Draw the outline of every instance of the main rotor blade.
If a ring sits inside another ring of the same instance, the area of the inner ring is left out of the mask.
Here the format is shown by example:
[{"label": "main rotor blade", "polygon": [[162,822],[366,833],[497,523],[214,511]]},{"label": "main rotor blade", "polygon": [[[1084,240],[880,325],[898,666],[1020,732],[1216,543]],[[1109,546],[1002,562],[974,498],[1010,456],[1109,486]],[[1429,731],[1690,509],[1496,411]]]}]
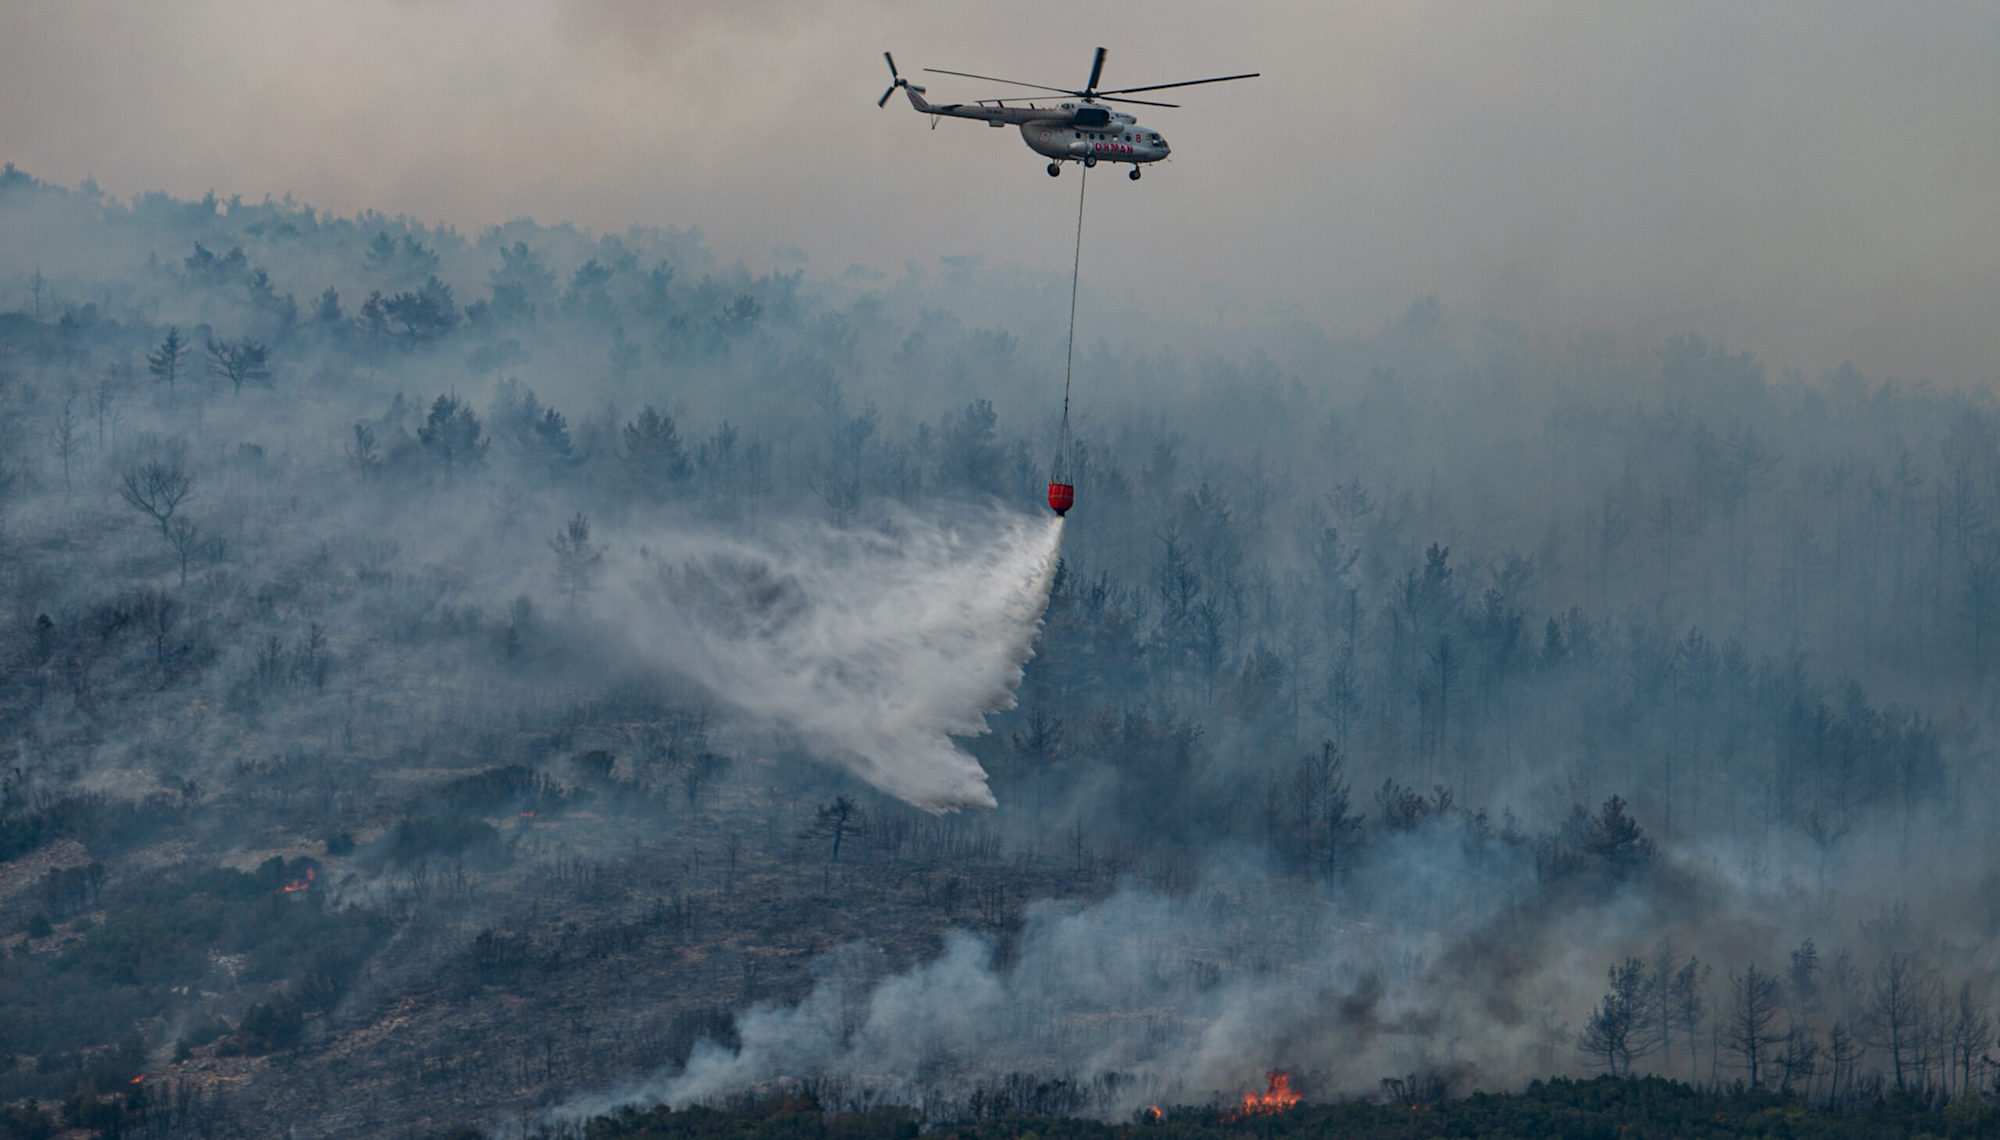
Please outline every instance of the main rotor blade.
[{"label": "main rotor blade", "polygon": [[1097,101],[1171,108],[1179,108],[1179,104],[1132,99],[1119,97],[1109,97],[1100,95],[1094,97]]},{"label": "main rotor blade", "polygon": [[1095,91],[1098,82],[1107,56],[1107,50],[1100,45],[1096,50],[1089,80],[1086,85],[1086,91]]},{"label": "main rotor blade", "polygon": [[893,84],[878,101],[878,108],[882,108],[893,94],[897,87]]},{"label": "main rotor blade", "polygon": [[1094,93],[1099,96],[1150,91],[1259,77],[1261,73],[1244,73],[1240,74],[1190,81],[1134,87]]},{"label": "main rotor blade", "polygon": [[1084,93],[1073,89],[1056,88],[1048,86],[968,73],[932,68],[923,68],[927,72],[966,77],[1021,86],[1070,95],[1080,95]]},{"label": "main rotor blade", "polygon": [[884,56],[892,73],[892,78],[901,78],[894,63],[892,55],[888,51],[884,51]]}]

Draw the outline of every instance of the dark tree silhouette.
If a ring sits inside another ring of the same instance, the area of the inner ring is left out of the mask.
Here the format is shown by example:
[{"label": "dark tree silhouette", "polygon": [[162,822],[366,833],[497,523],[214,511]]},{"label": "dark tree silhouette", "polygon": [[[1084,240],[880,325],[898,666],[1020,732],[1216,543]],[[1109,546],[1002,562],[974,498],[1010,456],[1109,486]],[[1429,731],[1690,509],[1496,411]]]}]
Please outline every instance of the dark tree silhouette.
[{"label": "dark tree silhouette", "polygon": [[1332,875],[1346,869],[1357,855],[1364,816],[1353,811],[1345,758],[1331,740],[1323,742],[1320,751],[1301,758],[1286,790],[1301,856],[1307,862]]},{"label": "dark tree silhouette", "polygon": [[268,346],[253,338],[246,337],[236,341],[208,341],[207,348],[210,370],[229,379],[235,392],[239,394],[245,382],[266,383],[271,377]]},{"label": "dark tree silhouette", "polygon": [[1614,964],[1608,971],[1609,989],[1591,1013],[1579,1038],[1578,1047],[1594,1064],[1616,1076],[1630,1075],[1634,1061],[1650,1054],[1661,1045],[1655,1020],[1647,1015],[1654,999],[1644,961],[1629,957],[1623,964]]},{"label": "dark tree silhouette", "polygon": [[1442,820],[1448,816],[1453,802],[1452,792],[1443,785],[1433,785],[1433,796],[1427,797],[1415,788],[1403,786],[1390,777],[1375,794],[1381,827],[1393,832],[1412,831],[1432,820]]},{"label": "dark tree silhouette", "polygon": [[180,505],[193,494],[195,477],[189,469],[184,440],[176,439],[156,442],[123,468],[120,475],[119,492],[124,501],[154,520],[159,526],[163,537],[171,541],[169,524]]},{"label": "dark tree silhouette", "polygon": [[1598,815],[1589,821],[1583,835],[1583,850],[1618,877],[1623,877],[1652,863],[1657,858],[1657,847],[1626,812],[1626,805],[1621,797],[1612,794],[1603,805]]},{"label": "dark tree silhouette", "polygon": [[859,805],[847,795],[837,795],[831,802],[821,805],[817,810],[813,826],[810,831],[831,841],[830,861],[837,863],[845,835],[862,823],[863,813]]},{"label": "dark tree silhouette", "polygon": [[1879,963],[1871,979],[1871,1000],[1866,1028],[1869,1042],[1888,1053],[1895,1088],[1906,1089],[1915,1054],[1922,1048],[1923,1022],[1929,1007],[1934,1002],[1935,979],[1908,954],[1890,953]]},{"label": "dark tree silhouette", "polygon": [[471,467],[484,457],[488,446],[480,421],[469,405],[450,394],[437,397],[418,432],[420,443],[444,467],[448,483],[459,469]]},{"label": "dark tree silhouette", "polygon": [[433,276],[420,289],[397,294],[382,303],[382,312],[387,319],[401,326],[401,332],[406,341],[413,344],[432,340],[450,331],[457,323],[458,315],[450,287]]},{"label": "dark tree silhouette", "polygon": [[158,347],[147,356],[148,370],[158,380],[162,380],[169,384],[170,393],[174,390],[177,376],[190,348],[189,344],[180,334],[177,326],[170,326],[166,336]]},{"label": "dark tree silhouette", "polygon": [[188,565],[191,558],[202,546],[200,526],[184,515],[174,517],[168,529],[166,537],[176,556],[179,568],[179,582],[182,587],[186,587]]},{"label": "dark tree silhouette", "polygon": [[1764,1066],[1772,1060],[1772,1051],[1787,1035],[1778,1029],[1779,993],[1777,978],[1759,970],[1753,962],[1742,975],[1731,975],[1731,1002],[1727,1019],[1722,1026],[1722,1043],[1724,1048],[1738,1057],[1745,1069],[1751,1088],[1759,1087]]}]

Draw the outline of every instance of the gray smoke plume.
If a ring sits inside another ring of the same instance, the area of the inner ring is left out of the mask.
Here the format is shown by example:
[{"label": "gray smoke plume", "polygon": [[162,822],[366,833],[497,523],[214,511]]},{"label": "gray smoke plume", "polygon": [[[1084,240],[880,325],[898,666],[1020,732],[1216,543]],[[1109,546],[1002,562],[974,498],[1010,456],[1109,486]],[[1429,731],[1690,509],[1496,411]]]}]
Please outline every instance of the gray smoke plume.
[{"label": "gray smoke plume", "polygon": [[950,738],[987,732],[984,714],[1011,708],[1048,601],[1063,534],[1063,520],[1007,513],[995,509],[942,518],[902,515],[873,531],[798,524],[745,537],[675,536],[645,550],[627,578],[639,600],[627,629],[644,657],[692,680],[747,719],[796,734],[809,751],[890,794],[931,812],[997,806],[983,769]]},{"label": "gray smoke plume", "polygon": [[[1032,1090],[1043,1100],[1014,1107],[1119,1119],[1148,1104],[1224,1103],[1261,1088],[1268,1069],[1288,1069],[1314,1100],[1373,1093],[1391,1076],[1458,1092],[1515,1087],[1531,1078],[1582,1070],[1575,1016],[1602,992],[1604,963],[1641,955],[1650,968],[1745,960],[1750,947],[1786,946],[1815,924],[1792,884],[1736,882],[1696,863],[1674,861],[1644,880],[1553,894],[1538,890],[1537,853],[1528,845],[1441,819],[1383,839],[1337,884],[1279,875],[1248,853],[1216,853],[1184,892],[1164,893],[1129,882],[1105,899],[1084,903],[1033,902],[1010,938],[953,931],[934,960],[900,964],[866,943],[842,946],[817,960],[813,988],[794,1005],[757,1004],[737,1017],[735,1045],[700,1041],[683,1066],[570,1103],[558,1115],[582,1119],[626,1104],[682,1106],[811,1086],[831,1108],[912,1105],[938,1120],[962,1116],[975,1093]],[[1717,1039],[1703,1034],[1654,1054],[1643,1068],[1690,1080],[1712,1070]]]},{"label": "gray smoke plume", "polygon": [[[681,1069],[571,1104],[562,1114],[586,1117],[626,1104],[689,1105],[811,1082],[842,1107],[902,1103],[948,1119],[974,1091],[999,1089],[1015,1074],[1039,1083],[1067,1079],[1074,1098],[1060,1109],[1116,1119],[1143,1105],[1214,1102],[1263,1088],[1267,1070],[1289,1068],[1318,1096],[1370,1091],[1383,1074],[1449,1071],[1457,1082],[1496,1086],[1564,1067],[1571,1055],[1569,1031],[1520,1012],[1504,1015],[1469,997],[1493,979],[1465,977],[1465,956],[1491,956],[1511,892],[1533,873],[1519,853],[1471,853],[1454,828],[1436,826],[1388,842],[1339,896],[1309,882],[1274,877],[1254,860],[1216,858],[1189,892],[1178,897],[1130,885],[1108,898],[1081,906],[1047,901],[1032,904],[1006,953],[989,937],[956,931],[934,961],[900,968],[863,943],[822,955],[811,992],[794,1006],[755,1005],[737,1019],[737,1047],[702,1040]],[[1540,1001],[1595,981],[1596,958],[1619,932],[1523,947],[1535,962],[1509,989]]]}]

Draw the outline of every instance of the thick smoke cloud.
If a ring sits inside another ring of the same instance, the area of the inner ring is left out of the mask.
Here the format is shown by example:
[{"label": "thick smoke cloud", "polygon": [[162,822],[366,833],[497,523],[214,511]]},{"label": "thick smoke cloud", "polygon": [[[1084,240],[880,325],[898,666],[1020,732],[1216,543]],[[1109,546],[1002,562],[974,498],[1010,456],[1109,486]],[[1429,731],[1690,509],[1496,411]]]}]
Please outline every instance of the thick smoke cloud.
[{"label": "thick smoke cloud", "polygon": [[797,734],[809,749],[890,794],[930,811],[996,807],[984,770],[950,738],[986,732],[984,714],[1012,708],[1057,568],[1063,522],[991,509],[944,517],[902,513],[881,529],[853,531],[802,523],[735,540],[680,534],[667,537],[629,569],[640,598],[630,630],[643,654],[704,686],[716,700],[760,723]]},{"label": "thick smoke cloud", "polygon": [[[737,1046],[702,1041],[682,1069],[570,1103],[564,1115],[590,1116],[624,1103],[686,1105],[810,1084],[838,1105],[906,1104],[951,1119],[975,1091],[1004,1089],[1011,1080],[1070,1082],[1062,1110],[1120,1119],[1141,1106],[1217,1102],[1260,1087],[1266,1071],[1285,1067],[1316,1098],[1371,1094],[1384,1075],[1418,1074],[1458,1090],[1502,1089],[1569,1067],[1577,1027],[1545,1011],[1589,1005],[1601,985],[1601,960],[1622,952],[1646,953],[1660,935],[1703,953],[1749,927],[1747,896],[1688,867],[1672,872],[1673,887],[1633,890],[1581,921],[1568,908],[1522,906],[1536,876],[1532,854],[1501,841],[1471,842],[1453,825],[1420,828],[1381,846],[1336,889],[1274,876],[1254,858],[1215,857],[1186,892],[1170,895],[1132,885],[1093,905],[1036,902],[1010,944],[964,933],[949,935],[942,955],[920,965],[896,966],[869,944],[848,945],[820,958],[811,994],[793,1006],[756,1006],[736,1021]],[[1705,896],[1698,913],[1683,913],[1673,894],[1692,884]],[[1687,1059],[1678,1054],[1660,1068],[1686,1077]]]}]

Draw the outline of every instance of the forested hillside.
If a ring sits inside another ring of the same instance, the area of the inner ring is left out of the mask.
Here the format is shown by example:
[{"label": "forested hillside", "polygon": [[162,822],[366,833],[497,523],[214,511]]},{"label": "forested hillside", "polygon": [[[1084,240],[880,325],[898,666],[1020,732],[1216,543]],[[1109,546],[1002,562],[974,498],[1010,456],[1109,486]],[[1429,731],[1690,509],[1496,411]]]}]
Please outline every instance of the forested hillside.
[{"label": "forested hillside", "polygon": [[[747,635],[784,616],[803,568],[861,545],[899,557],[1010,529],[1038,511],[1056,432],[1068,283],[980,265],[758,273],[714,260],[693,229],[600,234],[521,221],[470,235],[401,217],[331,217],[294,202],[107,197],[5,169],[0,190],[0,1090],[24,1136],[42,1113],[109,1134],[350,1136],[561,1127],[619,1107],[814,1087],[828,1110],[902,1105],[977,1133],[978,1101],[1009,1079],[1070,1082],[1056,1114],[1125,1121],[1142,1105],[1227,1103],[1284,1067],[1319,1100],[1380,1095],[1390,1077],[1454,1095],[1597,1071],[1751,1088],[1744,1113],[1888,1103],[1929,1114],[1990,1089],[1999,905],[1991,734],[2000,646],[2000,413],[1991,394],[1855,373],[1789,375],[1692,331],[1655,344],[1452,320],[1449,297],[1425,296],[1373,336],[1339,339],[1293,326],[1176,335],[1089,292],[1076,369],[1079,496],[1020,703],[962,742],[990,773],[995,812],[927,815],[855,778],[871,761],[798,720],[761,716],[649,616],[703,581],[676,552],[698,537],[755,587],[722,607]],[[861,724],[895,714],[893,688],[843,710]]]}]

